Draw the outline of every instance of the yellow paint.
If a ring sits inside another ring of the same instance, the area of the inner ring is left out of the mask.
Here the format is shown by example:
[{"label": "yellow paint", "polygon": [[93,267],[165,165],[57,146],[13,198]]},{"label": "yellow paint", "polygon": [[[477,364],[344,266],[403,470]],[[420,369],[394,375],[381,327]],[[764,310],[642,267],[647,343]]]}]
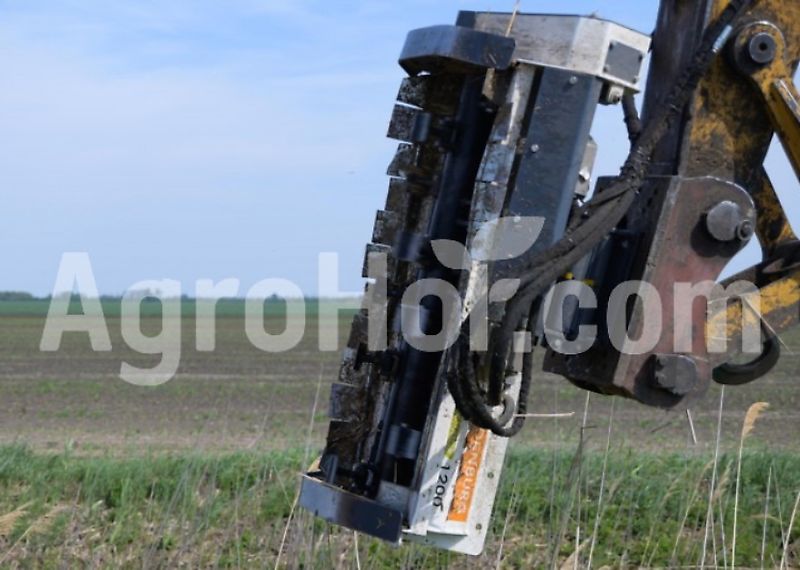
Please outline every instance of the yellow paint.
[{"label": "yellow paint", "polygon": [[772,80],[768,85],[763,85],[762,89],[768,89],[767,104],[781,141],[797,176],[800,177],[800,113],[798,113],[798,95],[789,75]]},{"label": "yellow paint", "polygon": [[[800,97],[792,79],[792,70],[800,57],[800,1],[761,0],[752,7],[748,20],[757,23],[740,37],[732,39],[741,50],[752,35],[762,31],[770,33],[777,41],[776,60],[748,76],[736,69],[727,57],[719,57],[701,83],[694,101],[692,119],[688,128],[688,163],[683,174],[693,176],[716,176],[733,181],[751,180],[760,186],[746,188],[753,196],[758,212],[758,234],[765,249],[772,250],[776,245],[796,239],[775,191],[761,165],[752,161],[769,143],[770,130],[775,129],[796,172],[800,178]],[[776,333],[798,324],[798,310],[792,311],[786,308],[800,307],[800,271],[763,287],[758,298],[738,299],[709,316],[706,331],[708,339],[716,331],[727,331],[727,339],[734,339],[741,334],[743,325],[759,323],[762,317]],[[711,17],[716,19],[729,4],[729,0],[715,0]],[[775,35],[775,26],[781,31]]]},{"label": "yellow paint", "polygon": [[796,235],[786,216],[775,189],[766,172],[762,168],[761,177],[761,187],[752,194],[758,213],[758,234],[763,250],[772,251],[777,245],[796,240]]},{"label": "yellow paint", "polygon": [[449,428],[447,442],[445,449],[445,457],[448,461],[452,461],[454,459],[457,449],[457,445],[461,429],[462,421],[461,416],[456,412]]},{"label": "yellow paint", "polygon": [[[800,270],[789,277],[773,283],[763,288],[760,294],[760,311],[761,315],[777,333],[797,324],[795,318],[781,322],[776,315],[787,307],[800,304]],[[710,316],[707,326],[707,335],[713,335],[712,331],[727,330],[727,338],[732,339],[741,333],[743,324],[751,325],[759,320],[759,315],[752,310],[746,310],[743,315],[744,305],[759,306],[752,296],[745,296],[744,303],[738,299],[734,301],[727,307]]]}]

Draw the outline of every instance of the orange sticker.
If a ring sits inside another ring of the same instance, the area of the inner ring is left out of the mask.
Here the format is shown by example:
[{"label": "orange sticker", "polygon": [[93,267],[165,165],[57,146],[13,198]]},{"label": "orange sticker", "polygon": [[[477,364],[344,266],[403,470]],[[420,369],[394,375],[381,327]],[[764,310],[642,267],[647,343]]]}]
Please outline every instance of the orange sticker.
[{"label": "orange sticker", "polygon": [[448,516],[448,521],[467,523],[477,486],[480,469],[483,461],[484,453],[489,436],[489,431],[475,427],[471,427],[466,439],[465,448],[461,461],[459,472],[454,491],[452,503]]}]

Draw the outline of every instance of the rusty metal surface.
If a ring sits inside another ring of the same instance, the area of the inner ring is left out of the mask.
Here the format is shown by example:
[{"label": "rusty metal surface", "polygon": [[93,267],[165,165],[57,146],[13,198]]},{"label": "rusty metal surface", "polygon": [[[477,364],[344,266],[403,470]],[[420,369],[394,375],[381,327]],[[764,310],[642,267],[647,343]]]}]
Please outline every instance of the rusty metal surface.
[{"label": "rusty metal surface", "polygon": [[[703,395],[710,383],[712,366],[706,343],[705,326],[707,318],[707,306],[699,301],[692,307],[692,327],[689,331],[675,327],[675,284],[681,282],[693,284],[717,280],[725,267],[745,245],[738,239],[727,243],[716,241],[706,227],[706,213],[722,201],[735,202],[744,212],[753,210],[753,202],[746,192],[731,183],[712,178],[685,179],[677,178],[651,179],[650,191],[631,215],[639,224],[630,227],[642,232],[646,221],[655,229],[646,242],[629,241],[629,247],[638,254],[631,271],[624,277],[596,285],[601,307],[607,308],[611,291],[617,284],[629,279],[649,283],[658,291],[663,309],[660,336],[654,348],[646,354],[636,355],[621,354],[610,344],[610,340],[601,338],[587,353],[571,356],[549,353],[544,366],[548,371],[563,375],[581,388],[633,399],[648,405],[669,408],[685,406]],[[698,382],[684,394],[675,394],[661,388],[654,382],[653,355],[674,355],[676,340],[679,346],[691,345],[691,355],[696,359]],[[626,316],[631,339],[639,339],[647,327],[653,326],[652,314],[645,314],[639,306]],[[602,329],[609,324],[604,321],[597,323]],[[609,314],[607,319],[612,320],[619,315]]]},{"label": "rusty metal surface", "polygon": [[[660,295],[662,311],[660,337],[655,347],[650,352],[640,355],[622,353],[614,379],[616,388],[642,402],[662,407],[686,406],[705,394],[711,380],[711,367],[706,336],[707,304],[699,301],[691,305],[692,328],[676,327],[677,308],[686,306],[687,300],[680,297],[675,285],[679,283],[694,285],[709,281],[716,282],[725,267],[747,243],[737,239],[724,242],[715,239],[706,227],[706,214],[719,204],[727,201],[736,204],[745,212],[753,212],[753,203],[745,191],[731,183],[712,178],[684,179],[676,179],[668,193],[667,204],[658,223],[658,233],[650,249],[650,256],[642,280],[655,288]],[[676,353],[676,346],[691,347],[690,355],[694,358],[697,368],[697,383],[684,394],[675,394],[658,386],[654,380],[651,360],[653,354],[670,355]],[[657,326],[652,314],[646,314],[642,306],[638,304],[632,313],[630,336],[637,340],[650,327]]]}]

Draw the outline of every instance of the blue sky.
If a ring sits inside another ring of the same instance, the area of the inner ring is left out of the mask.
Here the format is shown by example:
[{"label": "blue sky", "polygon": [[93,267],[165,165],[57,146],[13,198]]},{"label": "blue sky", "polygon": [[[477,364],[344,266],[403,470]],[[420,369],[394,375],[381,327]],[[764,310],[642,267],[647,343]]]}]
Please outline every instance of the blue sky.
[{"label": "blue sky", "polygon": [[[387,182],[384,172],[396,144],[383,138],[402,72],[395,63],[406,33],[415,27],[453,22],[459,9],[511,10],[514,0],[349,1],[287,0],[0,0],[0,177],[4,214],[0,226],[1,288],[49,294],[63,251],[89,251],[100,291],[117,294],[140,280],[169,278],[182,281],[188,293],[198,278],[240,278],[244,289],[266,277],[288,278],[310,294],[316,294],[318,253],[340,252],[342,290],[359,291],[363,248],[370,235],[375,210],[382,206]],[[595,13],[649,33],[654,26],[657,0],[631,2],[523,0],[522,9],[530,12]],[[613,174],[626,153],[624,133],[618,109],[602,109],[594,131],[602,144],[599,171]],[[789,169],[775,161],[779,182],[795,185]]]}]

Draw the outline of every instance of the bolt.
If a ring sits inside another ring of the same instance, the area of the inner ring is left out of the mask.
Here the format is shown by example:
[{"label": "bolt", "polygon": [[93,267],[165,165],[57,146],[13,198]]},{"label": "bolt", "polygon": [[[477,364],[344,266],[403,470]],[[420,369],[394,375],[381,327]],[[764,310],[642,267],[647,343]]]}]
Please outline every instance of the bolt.
[{"label": "bolt", "polygon": [[777,50],[777,45],[773,36],[765,31],[754,35],[750,40],[748,47],[748,54],[753,62],[760,65],[766,65],[774,61]]},{"label": "bolt", "polygon": [[706,226],[709,233],[716,240],[722,242],[730,242],[735,240],[739,236],[737,230],[743,222],[748,221],[743,215],[740,207],[735,203],[726,199],[714,206],[708,213],[706,217]]},{"label": "bolt", "polygon": [[540,146],[537,144],[533,144],[530,149],[532,153],[538,153],[540,150]]},{"label": "bolt", "polygon": [[742,221],[739,225],[737,229],[737,235],[741,241],[749,241],[753,236],[755,232],[755,228],[754,224],[751,220],[747,219]]},{"label": "bolt", "polygon": [[698,374],[695,359],[684,355],[655,355],[653,363],[653,379],[658,387],[676,396],[682,397],[688,395],[696,386],[698,379]]},{"label": "bolt", "polygon": [[578,80],[577,76],[572,76],[569,80],[569,84],[574,86],[575,85],[578,83]]}]

